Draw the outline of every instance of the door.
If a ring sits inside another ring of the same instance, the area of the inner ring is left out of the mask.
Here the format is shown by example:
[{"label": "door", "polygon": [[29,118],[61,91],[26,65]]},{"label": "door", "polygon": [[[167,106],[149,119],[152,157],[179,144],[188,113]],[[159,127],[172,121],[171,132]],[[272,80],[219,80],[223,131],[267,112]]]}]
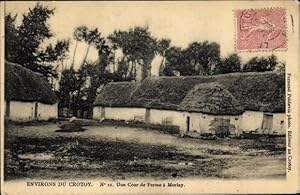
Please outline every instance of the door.
[{"label": "door", "polygon": [[5,116],[8,117],[10,116],[10,101],[7,100],[6,103],[6,107],[4,108],[6,108],[5,112]]},{"label": "door", "polygon": [[271,114],[264,114],[263,117],[262,130],[264,131],[268,130],[272,130],[273,126],[273,115]]},{"label": "door", "polygon": [[105,107],[103,106],[101,106],[101,118],[105,118]]},{"label": "door", "polygon": [[215,132],[213,133],[219,137],[227,137],[230,133],[230,119],[224,118],[214,118],[214,120],[210,122],[212,123],[210,125]]},{"label": "door", "polygon": [[190,118],[191,117],[187,116],[187,131],[190,131]]},{"label": "door", "polygon": [[146,123],[149,123],[150,121],[150,109],[147,108],[146,111],[145,115],[145,119]]},{"label": "door", "polygon": [[37,119],[38,117],[38,102],[35,102],[34,111],[34,119]]}]

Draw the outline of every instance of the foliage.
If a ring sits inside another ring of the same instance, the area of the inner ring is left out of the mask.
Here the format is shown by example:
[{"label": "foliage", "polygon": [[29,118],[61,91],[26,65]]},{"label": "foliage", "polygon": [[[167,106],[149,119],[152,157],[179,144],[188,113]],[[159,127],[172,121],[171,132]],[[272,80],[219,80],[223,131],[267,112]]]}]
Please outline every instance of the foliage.
[{"label": "foliage", "polygon": [[170,76],[174,76],[178,71],[180,74],[181,75],[192,75],[193,73],[193,69],[188,62],[185,51],[183,50],[179,47],[172,47],[166,51],[165,56],[166,60],[165,67],[163,71],[163,75]]},{"label": "foliage", "polygon": [[165,67],[163,71],[163,75],[170,76],[176,75],[177,72],[184,76],[191,75],[211,75],[213,69],[220,61],[220,45],[214,42],[210,43],[207,41],[202,42],[194,42],[189,45],[186,49],[178,48],[180,47],[172,47],[168,49],[165,53],[166,60]]},{"label": "foliage", "polygon": [[76,86],[78,85],[76,71],[73,69],[64,69],[62,73],[61,79],[59,83],[60,88],[59,89],[59,99],[60,99],[59,103],[59,107],[69,107],[71,99],[71,94],[75,92],[78,87]]},{"label": "foliage", "polygon": [[286,64],[282,62],[280,62],[276,65],[278,66],[276,67],[278,72],[285,72],[286,68]]},{"label": "foliage", "polygon": [[171,41],[172,40],[168,39],[162,38],[164,39],[159,40],[157,44],[157,53],[163,57],[162,61],[159,68],[159,75],[162,75],[163,73],[164,68],[165,70],[166,57],[166,53],[169,48],[170,50],[170,45]]},{"label": "foliage", "polygon": [[47,22],[50,17],[54,14],[54,9],[51,9],[38,3],[37,3],[33,9],[29,9],[29,12],[23,15],[23,19],[20,25],[16,27],[16,17],[9,14],[5,16],[5,34],[6,32],[5,41],[6,45],[5,52],[5,56],[6,60],[20,64],[25,67],[36,72],[42,73],[44,76],[49,77],[58,76],[53,68],[53,64],[59,60],[66,57],[66,53],[68,52],[69,45],[69,41],[65,40],[60,40],[54,45],[48,45],[44,50],[42,47],[43,42],[48,39],[54,36]]},{"label": "foliage", "polygon": [[87,27],[83,25],[82,25],[75,28],[73,33],[73,37],[75,40],[76,41],[75,48],[73,56],[73,58],[71,66],[73,67],[74,63],[74,58],[76,53],[77,45],[78,42],[82,42],[82,41],[88,44],[88,45],[82,64],[83,64],[86,62],[90,47],[93,46],[98,50],[101,50],[103,45],[105,44],[105,41],[103,37],[101,37],[101,32],[99,32],[98,28],[90,29]]},{"label": "foliage", "polygon": [[171,41],[172,40],[168,39],[162,38],[164,39],[159,40],[157,44],[157,51],[160,55],[164,56],[166,51],[167,51],[168,48],[169,50]]},{"label": "foliage", "polygon": [[276,65],[279,64],[279,63],[276,56],[274,55],[270,55],[272,56],[264,57],[255,57],[251,59],[244,65],[243,70],[245,72],[256,72],[271,71],[275,70]]},{"label": "foliage", "polygon": [[148,27],[135,27],[125,31],[114,31],[108,38],[113,44],[117,48],[122,49],[123,54],[123,58],[120,62],[127,66],[129,71],[129,77],[135,77],[137,70],[137,66],[141,66],[142,72],[141,81],[149,75],[151,62],[156,54],[157,48],[157,42],[155,38],[151,34]]},{"label": "foliage", "polygon": [[17,35],[18,31],[15,24],[17,15],[13,16],[10,14],[9,14],[5,16],[5,59],[9,61],[14,61],[17,55],[16,48],[18,47],[17,40]]},{"label": "foliage", "polygon": [[189,61],[189,65],[193,67],[193,72],[195,72],[191,75],[211,75],[212,73],[212,66],[216,65],[220,60],[220,45],[214,42],[210,43],[207,41],[203,41],[205,42],[194,42],[188,46],[188,47],[185,52],[186,52],[186,56],[188,61]]},{"label": "foliage", "polygon": [[[92,112],[92,105],[96,97],[97,89],[101,86],[114,79],[114,74],[109,73],[107,69],[108,65],[113,62],[113,54],[112,50],[103,37],[101,37],[101,32],[99,32],[97,28],[93,29],[89,29],[87,26],[82,25],[75,28],[73,33],[73,37],[76,41],[75,46],[73,57],[71,64],[71,68],[63,72],[63,76],[60,83],[60,98],[62,102],[59,107],[68,107],[72,108],[74,115],[78,117],[82,117],[77,115],[77,110],[87,111]],[[88,45],[83,61],[80,67],[76,72],[74,69],[74,59],[76,54],[77,44],[79,41],[84,42]],[[86,61],[89,50],[92,45],[98,52],[98,60],[94,62],[90,62]]]},{"label": "foliage", "polygon": [[241,60],[238,54],[234,53],[226,57],[220,61],[221,62],[217,64],[214,70],[214,74],[221,74],[237,72],[241,72]]},{"label": "foliage", "polygon": [[70,41],[68,40],[58,40],[55,45],[49,44],[44,51],[40,51],[38,54],[38,59],[42,62],[47,63],[51,62],[60,61],[66,58],[69,51],[69,47]]},{"label": "foliage", "polygon": [[113,77],[106,69],[104,64],[100,61],[93,63],[89,62],[85,62],[77,72],[72,68],[64,70],[62,76],[60,83],[60,94],[59,92],[60,98],[60,107],[65,107],[72,108],[74,115],[78,117],[83,117],[77,115],[77,110],[83,110],[91,112],[93,103],[97,95],[97,90],[100,86],[112,81]]}]

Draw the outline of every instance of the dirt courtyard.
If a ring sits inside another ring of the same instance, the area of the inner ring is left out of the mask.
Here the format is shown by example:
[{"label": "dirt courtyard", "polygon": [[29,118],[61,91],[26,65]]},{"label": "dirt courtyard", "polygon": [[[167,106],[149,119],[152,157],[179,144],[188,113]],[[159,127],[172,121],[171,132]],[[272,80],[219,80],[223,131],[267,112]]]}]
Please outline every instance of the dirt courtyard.
[{"label": "dirt courtyard", "polygon": [[159,131],[148,129],[98,125],[84,127],[87,131],[79,132],[54,132],[59,129],[59,124],[46,123],[25,126],[12,124],[6,125],[5,156],[5,179],[8,180],[37,178],[42,179],[70,179],[74,178],[87,179],[96,179],[104,178],[113,180],[146,178],[159,179],[200,178],[213,178],[236,179],[261,178],[284,179],[286,174],[285,151],[285,137],[269,138],[262,138],[257,140],[245,139],[227,139],[205,140],[186,138],[181,138],[176,135],[165,134]]}]

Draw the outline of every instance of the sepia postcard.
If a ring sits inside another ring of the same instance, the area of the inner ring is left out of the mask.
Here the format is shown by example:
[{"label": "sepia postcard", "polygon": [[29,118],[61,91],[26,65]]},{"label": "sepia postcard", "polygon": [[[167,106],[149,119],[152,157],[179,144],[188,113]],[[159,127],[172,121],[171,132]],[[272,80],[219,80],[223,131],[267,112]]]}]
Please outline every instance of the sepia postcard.
[{"label": "sepia postcard", "polygon": [[297,0],[275,1],[225,1],[5,1],[0,3],[1,66],[1,113],[1,194],[208,194],[279,194],[300,192],[300,146],[299,110],[300,46],[299,32],[300,4]]}]

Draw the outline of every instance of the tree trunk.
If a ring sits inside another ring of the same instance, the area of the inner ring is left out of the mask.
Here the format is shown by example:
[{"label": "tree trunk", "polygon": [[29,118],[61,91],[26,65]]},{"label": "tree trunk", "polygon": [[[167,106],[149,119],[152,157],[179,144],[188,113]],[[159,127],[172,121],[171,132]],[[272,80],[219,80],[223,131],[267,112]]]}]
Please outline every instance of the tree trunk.
[{"label": "tree trunk", "polygon": [[163,57],[163,58],[160,65],[159,70],[159,74],[158,72],[159,75],[157,76],[162,76],[165,66],[165,62],[166,60],[164,56]]},{"label": "tree trunk", "polygon": [[151,67],[151,60],[147,59],[142,61],[144,62],[142,63],[141,64],[142,68],[142,72],[141,81],[142,81],[149,76],[150,76],[149,71],[149,70]]},{"label": "tree trunk", "polygon": [[78,111],[81,105],[80,102],[80,94],[81,96],[80,91],[82,90],[78,89],[78,94],[76,98],[76,104],[74,108],[73,115],[75,111],[75,116],[77,117],[81,117],[78,115]]},{"label": "tree trunk", "polygon": [[91,44],[89,44],[87,48],[87,50],[83,60],[82,65],[85,61],[86,63],[86,61],[89,51]]},{"label": "tree trunk", "polygon": [[64,69],[63,58],[61,61],[61,68],[60,81],[62,78],[62,74]]},{"label": "tree trunk", "polygon": [[117,72],[116,71],[116,63],[113,63],[113,73]]},{"label": "tree trunk", "polygon": [[135,64],[132,60],[131,62],[130,73],[130,77],[134,77],[133,72],[134,64]]},{"label": "tree trunk", "polygon": [[[117,72],[116,71],[116,65],[115,61],[116,57],[115,51],[114,50],[113,63],[113,73]],[[119,62],[118,61],[118,63],[119,63]]]},{"label": "tree trunk", "polygon": [[134,67],[134,77],[136,77],[137,72],[136,65]]},{"label": "tree trunk", "polygon": [[71,100],[72,102],[72,94],[73,93],[69,92],[69,101],[68,110],[67,117],[69,117],[71,109],[71,104],[72,106],[71,102],[72,104]]},{"label": "tree trunk", "polygon": [[73,69],[75,60],[75,56],[78,44],[78,41],[76,40],[74,51],[72,59],[72,61],[70,69]]}]

